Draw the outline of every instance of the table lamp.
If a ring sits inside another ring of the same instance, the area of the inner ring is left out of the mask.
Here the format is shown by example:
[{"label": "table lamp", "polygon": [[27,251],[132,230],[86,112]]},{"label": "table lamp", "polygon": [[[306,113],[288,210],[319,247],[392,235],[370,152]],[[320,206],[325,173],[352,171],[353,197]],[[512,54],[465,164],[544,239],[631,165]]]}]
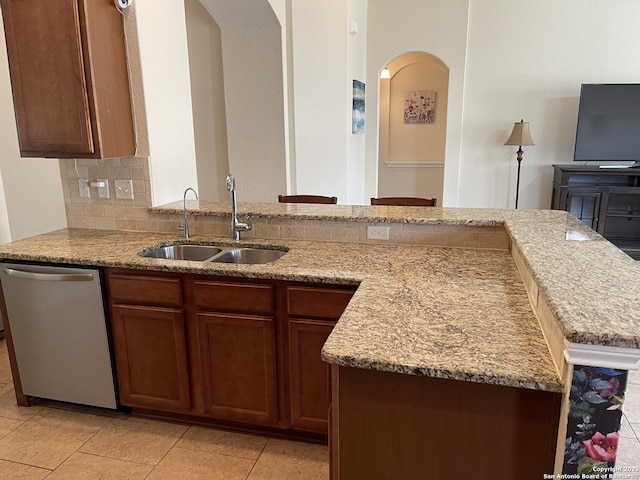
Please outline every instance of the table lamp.
[{"label": "table lamp", "polygon": [[516,122],[510,135],[504,145],[513,146],[518,146],[517,157],[518,166],[517,171],[517,180],[516,191],[515,208],[518,208],[520,173],[521,162],[523,157],[523,153],[522,146],[534,146],[535,144],[531,136],[529,128],[529,123],[522,120],[520,122]]}]

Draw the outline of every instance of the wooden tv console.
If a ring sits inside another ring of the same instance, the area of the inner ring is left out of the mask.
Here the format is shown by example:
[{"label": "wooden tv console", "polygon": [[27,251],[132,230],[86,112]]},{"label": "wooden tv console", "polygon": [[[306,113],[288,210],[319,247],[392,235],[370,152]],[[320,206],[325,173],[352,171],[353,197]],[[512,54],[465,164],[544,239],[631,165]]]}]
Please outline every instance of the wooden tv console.
[{"label": "wooden tv console", "polygon": [[553,165],[554,171],[551,208],[568,211],[613,243],[634,259],[640,260],[640,168],[600,168],[596,166],[568,165]]}]

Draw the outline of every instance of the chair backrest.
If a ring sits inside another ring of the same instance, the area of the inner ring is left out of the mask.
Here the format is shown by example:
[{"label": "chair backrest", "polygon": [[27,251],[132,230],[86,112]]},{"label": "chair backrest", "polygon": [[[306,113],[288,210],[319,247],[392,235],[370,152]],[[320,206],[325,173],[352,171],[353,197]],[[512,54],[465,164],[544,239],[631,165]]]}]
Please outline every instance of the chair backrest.
[{"label": "chair backrest", "polygon": [[381,197],[377,198],[371,197],[371,205],[384,205],[407,206],[429,206],[433,207],[436,206],[436,199],[434,198],[429,199],[425,198],[413,197]]},{"label": "chair backrest", "polygon": [[337,204],[337,197],[333,197],[316,195],[278,195],[278,201],[281,203],[303,203],[326,204]]}]

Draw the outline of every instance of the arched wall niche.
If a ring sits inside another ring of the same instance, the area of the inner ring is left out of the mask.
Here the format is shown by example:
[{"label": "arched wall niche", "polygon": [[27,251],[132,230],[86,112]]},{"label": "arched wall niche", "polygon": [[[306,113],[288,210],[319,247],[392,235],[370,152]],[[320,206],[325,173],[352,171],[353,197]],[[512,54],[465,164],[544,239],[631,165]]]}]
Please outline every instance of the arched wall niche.
[{"label": "arched wall niche", "polygon": [[[427,52],[409,52],[398,56],[387,64],[390,74],[390,79],[380,79],[378,173],[378,196],[416,196],[438,199],[438,205],[442,205],[445,155],[449,80],[449,67],[437,57]],[[435,92],[435,104],[433,123],[405,123],[404,118],[405,103],[408,92]]]}]

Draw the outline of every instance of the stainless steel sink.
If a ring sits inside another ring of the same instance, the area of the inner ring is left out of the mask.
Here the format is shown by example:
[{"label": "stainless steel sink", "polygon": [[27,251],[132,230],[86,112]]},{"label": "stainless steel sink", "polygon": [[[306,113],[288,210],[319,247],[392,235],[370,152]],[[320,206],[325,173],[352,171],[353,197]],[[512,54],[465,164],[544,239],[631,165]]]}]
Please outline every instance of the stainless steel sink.
[{"label": "stainless steel sink", "polygon": [[249,264],[262,264],[271,262],[283,256],[286,252],[281,250],[253,248],[236,248],[224,252],[214,257],[209,261],[220,263]]},{"label": "stainless steel sink", "polygon": [[172,245],[163,246],[140,252],[139,255],[145,257],[167,259],[180,260],[203,261],[208,259],[221,252],[223,250],[217,247],[205,245],[177,244]]},{"label": "stainless steel sink", "polygon": [[249,247],[232,247],[208,245],[188,244],[177,243],[169,245],[151,247],[138,253],[142,257],[174,260],[205,261],[220,263],[245,264],[262,264],[271,262],[276,260],[285,254],[286,250],[273,249]]}]

